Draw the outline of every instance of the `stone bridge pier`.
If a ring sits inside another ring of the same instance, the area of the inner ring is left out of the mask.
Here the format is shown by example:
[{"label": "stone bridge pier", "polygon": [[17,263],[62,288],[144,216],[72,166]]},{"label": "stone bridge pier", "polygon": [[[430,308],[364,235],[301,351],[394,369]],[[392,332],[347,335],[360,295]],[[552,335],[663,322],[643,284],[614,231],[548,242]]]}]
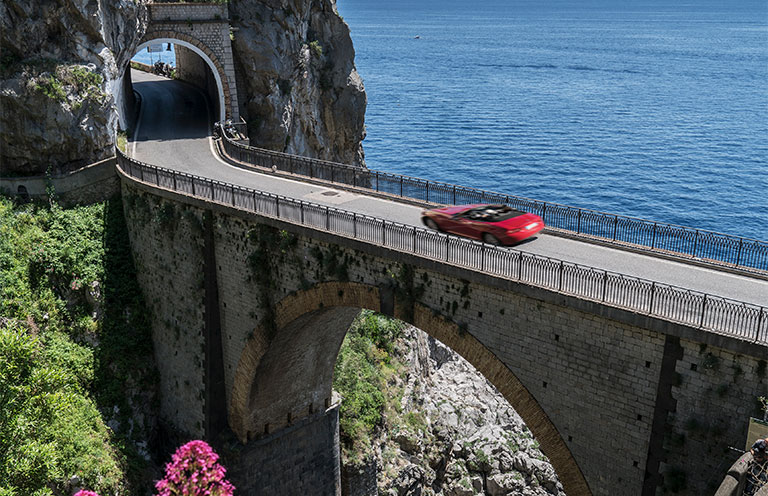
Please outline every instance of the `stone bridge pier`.
[{"label": "stone bridge pier", "polygon": [[732,460],[727,447],[747,435],[745,418],[758,412],[755,396],[766,392],[765,347],[405,253],[177,194],[122,176],[123,198],[133,254],[144,294],[152,309],[154,349],[160,373],[162,418],[185,437],[229,440],[220,447],[239,494],[339,494],[338,412],[331,390],[334,363],[350,323],[361,308],[381,312],[405,320],[446,344],[472,363],[518,411],[551,461],[568,495],[649,495],[676,487],[679,494],[712,494]]}]

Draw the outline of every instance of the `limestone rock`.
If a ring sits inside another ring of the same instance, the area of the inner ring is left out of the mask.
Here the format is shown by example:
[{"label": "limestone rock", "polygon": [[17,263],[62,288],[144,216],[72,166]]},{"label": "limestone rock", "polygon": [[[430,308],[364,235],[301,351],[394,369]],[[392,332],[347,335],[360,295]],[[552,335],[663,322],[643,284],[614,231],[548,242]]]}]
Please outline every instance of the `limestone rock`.
[{"label": "limestone rock", "polygon": [[[407,364],[401,416],[424,418],[420,432],[402,431],[402,419],[387,418],[378,439],[378,443],[386,443],[386,448],[379,449],[379,491],[383,494],[400,494],[401,489],[419,487],[422,493],[414,492],[410,494],[458,495],[462,496],[518,494],[532,496],[565,495],[552,467],[538,448],[538,444],[515,411],[490,383],[456,353],[415,328],[408,328],[394,349]],[[414,465],[421,469],[419,480]]]},{"label": "limestone rock", "polygon": [[96,0],[62,0],[55,2],[31,2],[16,0],[5,0],[0,8],[0,128],[0,163],[3,175],[33,175],[48,172],[56,173],[72,170],[112,155],[117,122],[116,113],[110,90],[120,73],[119,69],[127,63],[146,27],[146,8],[144,1],[122,0],[103,2]]},{"label": "limestone rock", "polygon": [[231,24],[235,27],[233,49],[238,78],[237,82],[242,114],[247,121],[252,144],[274,150],[359,165],[365,164],[361,142],[365,135],[364,116],[367,101],[362,81],[354,66],[354,52],[348,26],[338,14],[334,0],[242,0],[230,3]]},{"label": "limestone rock", "polygon": [[[0,129],[0,175],[34,175],[67,172],[112,155],[118,119],[114,98],[121,76],[148,26],[147,0],[58,0],[54,2],[4,0],[0,6]],[[241,0],[229,3],[238,91],[244,116],[248,118],[254,143],[272,149],[360,165],[364,164],[362,146],[366,98],[362,82],[354,67],[354,53],[348,27],[338,14],[334,0]]]}]

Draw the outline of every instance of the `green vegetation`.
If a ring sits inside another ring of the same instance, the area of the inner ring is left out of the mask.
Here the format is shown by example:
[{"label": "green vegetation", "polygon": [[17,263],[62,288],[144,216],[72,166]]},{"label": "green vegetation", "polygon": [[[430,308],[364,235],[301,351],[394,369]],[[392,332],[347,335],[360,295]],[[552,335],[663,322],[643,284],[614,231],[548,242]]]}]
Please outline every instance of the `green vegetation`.
[{"label": "green vegetation", "polygon": [[[342,455],[353,462],[361,462],[371,451],[371,438],[381,423],[384,416],[398,412],[402,390],[396,384],[395,377],[404,374],[404,366],[397,358],[393,343],[403,330],[403,323],[369,311],[363,311],[353,324],[344,341],[335,366],[333,387],[344,397],[340,408],[340,433],[342,441]],[[424,421],[416,417],[407,419],[412,423],[418,424]]]},{"label": "green vegetation", "polygon": [[[3,496],[64,494],[70,477],[79,477],[83,486],[103,494],[121,494],[148,489],[149,481],[141,482],[148,465],[138,454],[134,444],[146,435],[145,426],[135,424],[128,435],[128,420],[135,416],[125,389],[134,388],[150,398],[155,382],[149,326],[128,249],[128,241],[119,198],[103,204],[68,209],[38,204],[14,205],[10,200],[0,197],[0,492]],[[125,427],[114,434],[105,424],[110,419]]]},{"label": "green vegetation", "polygon": [[34,89],[41,92],[47,97],[59,102],[64,103],[68,101],[68,94],[75,96],[73,108],[78,109],[85,103],[91,101],[101,103],[105,96],[101,87],[103,83],[103,77],[99,74],[79,65],[56,64],[52,69],[50,61],[38,67],[45,70],[38,75]]},{"label": "green vegetation", "polygon": [[317,40],[313,40],[308,44],[310,51],[314,56],[318,58],[322,57],[323,53],[323,48],[319,41]]},{"label": "green vegetation", "polygon": [[119,130],[117,134],[117,145],[119,149],[125,153],[127,153],[128,132],[123,130]]}]

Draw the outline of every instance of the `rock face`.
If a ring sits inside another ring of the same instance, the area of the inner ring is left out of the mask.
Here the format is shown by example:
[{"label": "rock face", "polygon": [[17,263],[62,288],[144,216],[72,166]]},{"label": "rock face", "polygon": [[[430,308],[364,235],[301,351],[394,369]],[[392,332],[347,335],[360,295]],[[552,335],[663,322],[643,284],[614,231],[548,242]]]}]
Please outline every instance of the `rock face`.
[{"label": "rock face", "polygon": [[459,355],[415,328],[408,328],[397,347],[402,350],[408,366],[401,403],[401,419],[388,419],[375,442],[375,463],[379,466],[378,493],[392,496],[413,495],[471,496],[480,495],[565,495],[552,467],[538,448],[538,444],[519,416],[495,388]]},{"label": "rock face", "polygon": [[[4,0],[0,6],[0,129],[0,176],[32,175],[70,171],[112,155],[118,120],[113,94],[121,76],[147,28],[147,0],[74,0],[38,1]],[[229,7],[234,36],[233,48],[238,74],[238,90],[255,144],[272,149],[361,165],[366,99],[361,80],[354,67],[354,53],[348,27],[337,13],[334,0],[230,0]]]},{"label": "rock face", "polygon": [[146,7],[143,1],[121,0],[102,2],[95,0],[69,0],[34,2],[14,0],[4,0],[0,8],[0,125],[0,163],[3,175],[33,175],[48,171],[56,173],[72,170],[112,155],[117,119],[110,92],[111,86],[127,63],[146,27]]},{"label": "rock face", "polygon": [[264,148],[363,166],[364,158],[361,142],[365,135],[364,120],[366,97],[362,81],[354,66],[354,52],[348,26],[338,14],[334,0],[242,0],[230,2],[231,23],[235,29],[233,48],[238,78],[238,91],[241,102],[241,113],[248,123],[251,143]]}]

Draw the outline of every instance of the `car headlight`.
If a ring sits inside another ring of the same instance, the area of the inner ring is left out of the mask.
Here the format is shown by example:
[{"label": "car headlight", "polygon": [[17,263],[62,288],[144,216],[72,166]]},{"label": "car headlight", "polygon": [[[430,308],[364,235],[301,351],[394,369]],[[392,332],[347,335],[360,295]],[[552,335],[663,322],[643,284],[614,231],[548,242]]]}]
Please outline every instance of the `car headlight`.
[{"label": "car headlight", "polygon": [[530,230],[538,226],[539,224],[538,222],[534,222],[525,226],[524,229],[529,230]]}]

